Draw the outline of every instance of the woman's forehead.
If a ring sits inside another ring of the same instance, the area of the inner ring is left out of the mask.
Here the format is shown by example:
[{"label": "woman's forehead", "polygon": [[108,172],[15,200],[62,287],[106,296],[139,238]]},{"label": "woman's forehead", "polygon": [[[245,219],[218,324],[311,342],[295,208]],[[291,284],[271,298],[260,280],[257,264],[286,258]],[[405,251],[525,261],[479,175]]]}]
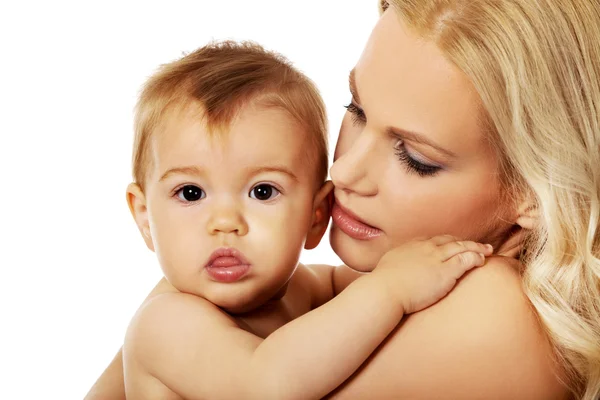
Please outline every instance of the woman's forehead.
[{"label": "woman's forehead", "polygon": [[392,10],[388,10],[379,20],[354,71],[355,89],[360,98],[360,104],[368,114],[368,118],[374,118],[373,123],[393,126],[399,129],[421,133],[445,148],[458,153],[466,147],[473,148],[479,147],[483,135],[480,122],[480,100],[473,86],[464,73],[449,61],[435,44],[418,36],[407,28],[399,16]]}]

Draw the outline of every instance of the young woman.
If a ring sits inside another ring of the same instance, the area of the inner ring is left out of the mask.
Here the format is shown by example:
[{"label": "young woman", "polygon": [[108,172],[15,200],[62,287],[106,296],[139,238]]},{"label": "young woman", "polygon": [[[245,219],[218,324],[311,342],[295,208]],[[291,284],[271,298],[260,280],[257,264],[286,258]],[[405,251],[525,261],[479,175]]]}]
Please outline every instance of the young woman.
[{"label": "young woman", "polygon": [[[380,3],[382,15],[349,79],[352,97],[338,140],[331,175],[335,188],[331,245],[348,267],[369,272],[386,251],[412,238],[446,233],[510,250],[519,260],[498,256],[464,278],[448,296],[435,305],[406,319],[354,376],[332,394],[332,398],[562,399],[572,397],[590,400],[600,397],[600,166],[600,26],[600,3],[589,0],[398,0]],[[88,398],[123,397],[120,354],[91,391]],[[152,295],[162,290],[159,283]]]}]

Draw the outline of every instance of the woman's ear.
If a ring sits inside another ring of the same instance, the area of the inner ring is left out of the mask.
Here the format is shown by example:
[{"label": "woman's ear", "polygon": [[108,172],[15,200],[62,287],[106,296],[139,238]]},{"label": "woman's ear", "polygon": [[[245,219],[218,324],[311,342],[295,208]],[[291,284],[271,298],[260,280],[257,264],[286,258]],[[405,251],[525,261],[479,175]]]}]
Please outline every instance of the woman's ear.
[{"label": "woman's ear", "polygon": [[333,183],[330,181],[326,181],[319,190],[315,196],[313,207],[313,213],[311,225],[308,232],[305,244],[305,249],[313,249],[319,244],[327,228],[329,222],[331,210],[331,205],[333,193]]},{"label": "woman's ear", "polygon": [[539,214],[539,210],[537,206],[534,202],[528,200],[523,202],[520,206],[517,211],[517,215],[516,224],[523,228],[523,229],[530,230],[534,229],[539,222],[540,215]]},{"label": "woman's ear", "polygon": [[498,255],[516,258],[520,255],[523,248],[523,244],[525,239],[536,226],[539,222],[539,209],[535,202],[528,198],[521,203],[517,209],[513,227],[507,238],[496,252]]},{"label": "woman's ear", "polygon": [[147,246],[152,251],[154,251],[154,247],[150,231],[147,206],[146,205],[146,198],[140,186],[134,183],[130,183],[127,188],[126,193],[127,201],[130,211]]}]

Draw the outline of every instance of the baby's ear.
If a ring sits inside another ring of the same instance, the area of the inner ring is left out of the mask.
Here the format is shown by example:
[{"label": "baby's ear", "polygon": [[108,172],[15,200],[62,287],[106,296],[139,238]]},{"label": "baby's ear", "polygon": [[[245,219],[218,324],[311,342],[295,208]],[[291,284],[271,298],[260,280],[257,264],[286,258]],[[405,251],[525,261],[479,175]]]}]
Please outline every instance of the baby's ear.
[{"label": "baby's ear", "polygon": [[154,251],[154,247],[150,231],[147,206],[146,205],[146,198],[140,186],[134,183],[130,183],[127,188],[126,193],[127,201],[130,211],[147,246],[152,251]]},{"label": "baby's ear", "polygon": [[313,207],[313,215],[311,225],[305,243],[305,249],[313,249],[319,244],[327,228],[329,222],[331,210],[331,205],[333,193],[333,183],[330,181],[326,181],[319,190],[315,196]]}]

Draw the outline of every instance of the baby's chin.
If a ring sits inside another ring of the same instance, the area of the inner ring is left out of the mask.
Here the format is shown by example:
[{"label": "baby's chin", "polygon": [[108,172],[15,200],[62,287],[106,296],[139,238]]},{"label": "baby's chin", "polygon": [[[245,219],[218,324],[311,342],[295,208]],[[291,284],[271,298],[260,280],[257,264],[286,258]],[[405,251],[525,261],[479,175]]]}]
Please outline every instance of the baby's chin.
[{"label": "baby's chin", "polygon": [[225,311],[231,314],[241,314],[251,311],[257,307],[257,298],[259,295],[251,292],[240,290],[232,284],[222,284],[216,287],[202,288],[190,286],[188,281],[188,285],[179,285],[175,284],[174,287],[181,293],[192,295],[206,300]]},{"label": "baby's chin", "polygon": [[213,290],[209,292],[201,293],[193,293],[209,301],[229,314],[236,315],[244,314],[256,311],[267,306],[274,301],[281,299],[285,295],[288,286],[286,281],[275,288],[271,287],[266,288],[250,287],[242,288],[231,286],[223,285],[218,288],[221,290]]},{"label": "baby's chin", "polygon": [[336,229],[332,229],[330,233],[330,244],[333,250],[346,266],[360,272],[371,272],[376,266],[382,256],[381,252],[374,248],[373,244],[368,241],[361,241],[353,239]]},{"label": "baby's chin", "polygon": [[201,297],[230,314],[234,315],[247,313],[253,311],[261,305],[256,299],[242,298],[234,295],[222,296],[207,295],[206,293],[195,293],[196,296]]}]

